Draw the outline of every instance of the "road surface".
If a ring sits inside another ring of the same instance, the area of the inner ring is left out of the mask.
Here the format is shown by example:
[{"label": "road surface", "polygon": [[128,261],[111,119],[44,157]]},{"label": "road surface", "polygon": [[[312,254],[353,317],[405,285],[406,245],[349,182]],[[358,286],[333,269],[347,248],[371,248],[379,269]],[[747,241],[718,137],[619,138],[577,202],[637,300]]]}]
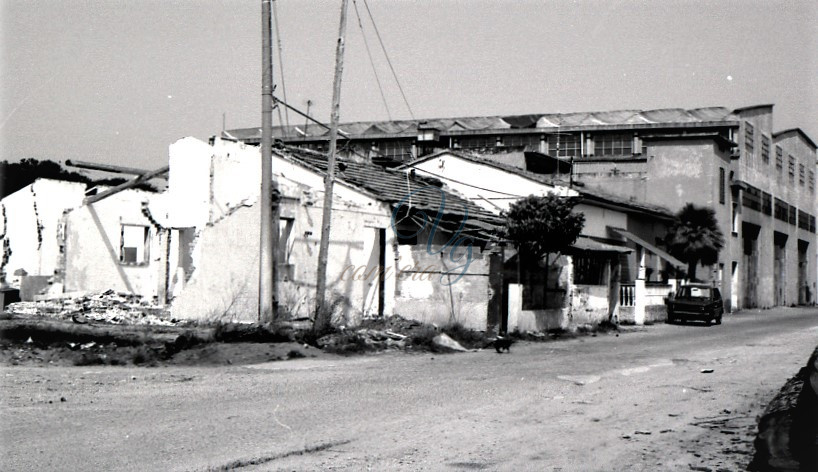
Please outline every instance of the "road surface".
[{"label": "road surface", "polygon": [[3,367],[0,470],[402,470],[605,470],[736,470],[749,463],[755,418],[782,384],[803,365],[818,342],[818,310],[785,308],[728,315],[721,326],[661,324],[610,334],[559,341],[514,344],[509,355],[488,350],[452,355],[391,353],[347,358],[302,359],[245,366],[201,367]]}]

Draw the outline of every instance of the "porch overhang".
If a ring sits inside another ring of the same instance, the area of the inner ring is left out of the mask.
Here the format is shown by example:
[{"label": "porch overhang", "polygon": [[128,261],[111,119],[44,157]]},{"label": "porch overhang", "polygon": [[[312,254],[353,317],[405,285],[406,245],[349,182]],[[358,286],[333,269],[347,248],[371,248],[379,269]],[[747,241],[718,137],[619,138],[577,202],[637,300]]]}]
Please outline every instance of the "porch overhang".
[{"label": "porch overhang", "polygon": [[681,270],[687,270],[687,264],[670,255],[665,251],[626,230],[609,226],[608,228],[626,239],[631,241],[636,244],[645,248],[670,264],[674,267]]},{"label": "porch overhang", "polygon": [[627,247],[614,245],[601,242],[587,236],[580,235],[571,247],[571,252],[583,251],[607,253],[628,253],[633,250]]}]

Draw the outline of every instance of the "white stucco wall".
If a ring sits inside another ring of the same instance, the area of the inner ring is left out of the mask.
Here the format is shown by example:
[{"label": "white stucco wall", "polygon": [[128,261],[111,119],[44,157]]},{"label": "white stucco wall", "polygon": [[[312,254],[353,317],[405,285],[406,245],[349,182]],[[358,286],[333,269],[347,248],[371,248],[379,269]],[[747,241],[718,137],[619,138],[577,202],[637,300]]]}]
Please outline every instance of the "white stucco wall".
[{"label": "white stucco wall", "polygon": [[[125,190],[95,203],[75,209],[66,214],[65,263],[64,291],[69,292],[103,291],[110,289],[122,292],[137,294],[148,298],[159,297],[164,283],[165,253],[160,232],[144,214],[142,210],[143,203],[153,197],[153,193],[136,190]],[[147,260],[145,264],[130,264],[121,262],[122,225],[130,225],[149,228]]]},{"label": "white stucco wall", "polygon": [[11,252],[0,273],[5,274],[6,282],[15,287],[19,288],[20,277],[13,274],[17,271],[23,270],[29,275],[53,275],[60,264],[60,221],[65,210],[78,207],[84,197],[85,185],[81,183],[68,182],[46,179],[37,179],[34,183],[4,198],[1,204],[4,217],[0,217],[0,235],[4,235],[0,250],[5,246],[10,248]]},{"label": "white stucco wall", "polygon": [[412,166],[418,174],[433,177],[444,181],[447,186],[470,199],[476,204],[490,211],[506,210],[514,201],[533,194],[538,196],[555,193],[565,196],[576,196],[578,193],[565,187],[550,186],[527,178],[517,174],[484,164],[474,162],[464,159],[452,154],[442,154],[428,160],[420,162]]},{"label": "white stucco wall", "polygon": [[[258,255],[260,212],[257,201],[260,192],[259,151],[257,147],[217,139],[213,146],[197,146],[187,138],[185,147],[171,147],[200,155],[176,156],[176,163],[211,161],[207,167],[214,171],[207,176],[209,199],[207,224],[200,225],[193,255],[193,272],[183,291],[172,302],[172,313],[178,318],[256,320],[258,307]],[[337,182],[333,192],[333,211],[327,272],[327,302],[336,304],[337,323],[356,324],[363,317],[378,314],[377,277],[360,277],[378,266],[379,227],[386,229],[385,260],[388,267],[394,260],[389,206],[358,190]],[[314,309],[315,285],[323,206],[323,179],[321,175],[273,154],[273,176],[282,195],[279,227],[282,232],[290,219],[292,226],[284,260],[279,261],[280,273],[278,286],[279,304],[294,316],[310,316]],[[391,315],[394,304],[394,277],[386,279],[384,312]],[[352,275],[359,266],[358,277]],[[176,222],[172,216],[167,222]]]}]

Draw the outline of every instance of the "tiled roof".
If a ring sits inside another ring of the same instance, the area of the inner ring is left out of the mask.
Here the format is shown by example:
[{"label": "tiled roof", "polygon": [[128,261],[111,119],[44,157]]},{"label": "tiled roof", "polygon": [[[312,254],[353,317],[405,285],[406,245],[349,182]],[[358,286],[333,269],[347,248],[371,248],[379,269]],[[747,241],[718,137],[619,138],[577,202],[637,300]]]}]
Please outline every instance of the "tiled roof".
[{"label": "tiled roof", "polygon": [[[492,229],[502,224],[501,218],[448,190],[443,190],[441,182],[435,179],[381,167],[373,164],[337,159],[336,179],[352,186],[365,190],[379,200],[386,202],[393,206],[403,202],[416,210],[425,211],[432,222],[441,206],[441,197],[445,198],[443,211],[445,216],[459,223],[467,213],[467,229],[484,232],[488,229]],[[327,169],[327,155],[292,146],[281,145],[276,151],[324,174]],[[406,198],[411,193],[411,200]]]},{"label": "tiled roof", "polygon": [[[715,122],[736,123],[741,118],[725,107],[707,107],[691,109],[674,108],[651,110],[623,110],[588,112],[471,117],[405,120],[352,122],[339,125],[340,130],[352,136],[367,136],[371,137],[400,135],[411,136],[415,134],[419,125],[435,128],[443,133],[462,131],[482,131],[512,129],[545,129],[561,127],[581,127],[594,126],[599,127],[629,125],[662,125],[708,123]],[[260,128],[246,128],[224,132],[231,137],[245,141],[260,140]],[[304,137],[305,126],[296,126],[286,127],[274,127],[273,135],[277,138],[285,138]],[[318,137],[327,135],[327,129],[316,125],[309,125],[305,131],[308,136]]]}]

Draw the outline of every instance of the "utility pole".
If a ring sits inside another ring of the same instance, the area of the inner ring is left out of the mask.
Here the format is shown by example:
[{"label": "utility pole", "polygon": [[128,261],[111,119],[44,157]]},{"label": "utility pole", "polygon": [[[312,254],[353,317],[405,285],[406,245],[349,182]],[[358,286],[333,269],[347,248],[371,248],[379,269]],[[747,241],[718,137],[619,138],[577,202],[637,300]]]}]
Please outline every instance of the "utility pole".
[{"label": "utility pole", "polygon": [[272,149],[273,75],[272,55],[271,6],[271,0],[262,0],[262,128],[261,151],[261,195],[259,201],[259,205],[261,212],[260,225],[259,306],[258,318],[260,322],[272,321],[275,314],[275,254],[274,239],[277,235],[277,221],[273,221]]},{"label": "utility pole", "polygon": [[343,66],[343,58],[345,42],[346,12],[348,0],[342,0],[339,33],[337,45],[331,114],[330,133],[330,144],[324,194],[321,241],[320,240],[316,290],[316,313],[313,328],[315,332],[322,332],[329,326],[331,313],[325,308],[326,295],[326,284],[331,216],[332,194],[334,182],[340,105],[341,81]]}]

